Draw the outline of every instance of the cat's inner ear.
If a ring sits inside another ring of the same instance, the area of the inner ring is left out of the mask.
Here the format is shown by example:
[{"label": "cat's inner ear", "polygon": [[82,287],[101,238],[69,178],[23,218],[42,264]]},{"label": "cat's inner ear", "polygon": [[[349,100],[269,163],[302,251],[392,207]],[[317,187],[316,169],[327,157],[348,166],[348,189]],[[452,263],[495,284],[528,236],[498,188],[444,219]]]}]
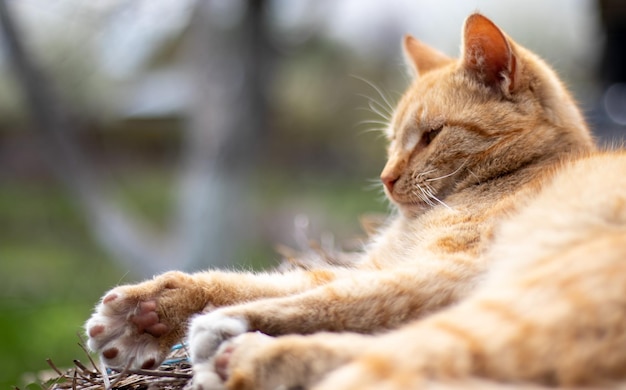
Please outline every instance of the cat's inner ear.
[{"label": "cat's inner ear", "polygon": [[473,73],[483,82],[502,91],[507,95],[513,91],[516,85],[516,69],[517,61],[510,43],[504,33],[489,19],[479,14],[473,14],[467,18],[464,29],[463,58],[464,67]]},{"label": "cat's inner ear", "polygon": [[453,61],[451,58],[418,40],[410,35],[405,35],[403,42],[403,50],[407,64],[416,76],[441,67]]}]

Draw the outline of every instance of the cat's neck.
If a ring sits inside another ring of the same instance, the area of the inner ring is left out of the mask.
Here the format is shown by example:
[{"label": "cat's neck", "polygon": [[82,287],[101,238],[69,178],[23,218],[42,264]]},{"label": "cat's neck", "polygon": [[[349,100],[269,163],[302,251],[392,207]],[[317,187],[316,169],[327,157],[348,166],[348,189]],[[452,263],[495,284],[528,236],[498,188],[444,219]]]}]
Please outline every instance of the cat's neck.
[{"label": "cat's neck", "polygon": [[[483,194],[492,193],[496,195],[506,193],[510,194],[522,189],[528,183],[539,180],[547,180],[555,170],[565,161],[572,160],[591,153],[596,150],[595,146],[589,138],[582,136],[586,133],[573,132],[563,127],[553,126],[538,126],[536,131],[544,134],[531,141],[527,136],[520,137],[520,147],[514,142],[510,144],[511,147],[489,158],[498,160],[499,164],[491,164],[487,161],[476,165],[477,169],[468,170],[463,178],[459,180],[450,196],[467,192]],[[473,202],[482,201],[479,197]]]}]

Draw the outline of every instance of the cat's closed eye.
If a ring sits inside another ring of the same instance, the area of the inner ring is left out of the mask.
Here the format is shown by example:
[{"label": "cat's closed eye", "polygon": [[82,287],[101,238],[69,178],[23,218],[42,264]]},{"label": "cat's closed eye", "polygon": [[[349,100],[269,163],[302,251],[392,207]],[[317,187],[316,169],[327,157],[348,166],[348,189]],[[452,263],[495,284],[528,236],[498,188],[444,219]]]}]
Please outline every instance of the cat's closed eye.
[{"label": "cat's closed eye", "polygon": [[430,130],[424,133],[423,138],[425,144],[428,145],[433,141],[442,130],[444,126],[440,126],[440,127],[433,129]]}]

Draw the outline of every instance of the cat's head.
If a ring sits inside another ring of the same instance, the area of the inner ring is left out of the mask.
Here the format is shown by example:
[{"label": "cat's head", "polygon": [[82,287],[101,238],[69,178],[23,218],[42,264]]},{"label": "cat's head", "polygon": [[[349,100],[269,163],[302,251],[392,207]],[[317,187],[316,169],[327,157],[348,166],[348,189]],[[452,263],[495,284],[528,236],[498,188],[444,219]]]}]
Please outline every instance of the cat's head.
[{"label": "cat's head", "polygon": [[410,36],[404,38],[405,55],[414,75],[413,82],[398,104],[388,130],[388,161],[381,175],[388,196],[406,216],[414,216],[433,206],[442,206],[449,197],[471,186],[487,183],[496,178],[516,172],[521,168],[564,155],[593,149],[593,143],[583,117],[570,95],[552,70],[538,57],[514,42],[492,22],[481,14],[473,14],[467,18],[464,26],[461,59],[452,59]]}]

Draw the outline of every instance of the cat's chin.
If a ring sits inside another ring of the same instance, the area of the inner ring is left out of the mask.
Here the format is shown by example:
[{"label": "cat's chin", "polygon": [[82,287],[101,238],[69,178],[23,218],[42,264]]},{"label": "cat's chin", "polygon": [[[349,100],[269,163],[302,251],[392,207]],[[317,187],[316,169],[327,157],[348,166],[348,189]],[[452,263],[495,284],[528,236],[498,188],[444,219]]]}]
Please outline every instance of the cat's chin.
[{"label": "cat's chin", "polygon": [[394,201],[394,203],[402,215],[406,218],[415,218],[421,215],[433,207],[423,202],[402,202]]}]

